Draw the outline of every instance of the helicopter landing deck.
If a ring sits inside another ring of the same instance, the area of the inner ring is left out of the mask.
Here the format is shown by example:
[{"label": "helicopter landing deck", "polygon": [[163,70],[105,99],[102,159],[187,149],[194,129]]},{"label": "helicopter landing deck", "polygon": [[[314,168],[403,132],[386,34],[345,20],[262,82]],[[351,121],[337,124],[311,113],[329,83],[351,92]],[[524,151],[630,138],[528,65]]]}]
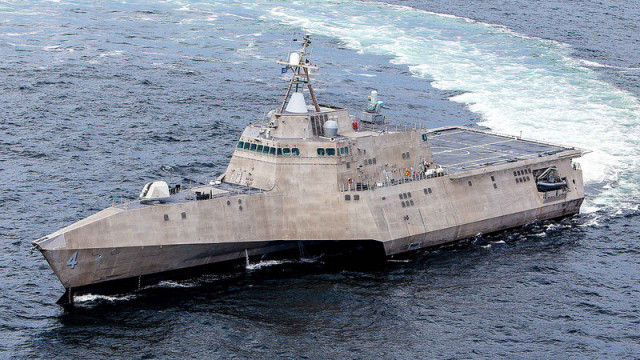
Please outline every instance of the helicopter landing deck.
[{"label": "helicopter landing deck", "polygon": [[456,127],[431,131],[427,133],[428,140],[430,144],[435,163],[448,169],[450,173],[458,173],[481,168],[491,165],[496,165],[550,155],[569,150],[577,150],[573,148],[557,146],[530,140],[524,140],[518,137],[493,134],[466,128],[460,128]]}]

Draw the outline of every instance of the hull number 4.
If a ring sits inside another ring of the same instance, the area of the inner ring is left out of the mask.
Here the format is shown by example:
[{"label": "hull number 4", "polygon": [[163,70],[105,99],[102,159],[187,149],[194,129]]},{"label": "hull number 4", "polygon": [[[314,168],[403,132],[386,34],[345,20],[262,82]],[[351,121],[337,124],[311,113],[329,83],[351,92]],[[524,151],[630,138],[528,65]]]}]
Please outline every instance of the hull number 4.
[{"label": "hull number 4", "polygon": [[77,258],[78,252],[74,252],[73,254],[66,264],[66,265],[72,267],[70,268],[74,269],[78,262],[77,263]]}]

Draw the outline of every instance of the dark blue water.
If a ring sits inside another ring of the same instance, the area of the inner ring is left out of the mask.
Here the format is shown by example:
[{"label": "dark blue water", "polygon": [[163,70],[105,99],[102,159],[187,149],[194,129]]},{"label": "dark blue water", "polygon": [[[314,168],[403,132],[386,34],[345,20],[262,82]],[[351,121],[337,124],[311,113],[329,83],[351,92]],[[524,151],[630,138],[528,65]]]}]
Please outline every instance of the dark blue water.
[{"label": "dark blue water", "polygon": [[[259,358],[640,358],[640,321],[639,130],[640,6],[634,3],[577,1],[572,3],[483,1],[471,3],[456,0],[443,2],[397,1],[414,9],[363,2],[189,2],[40,2],[0,3],[0,244],[0,358],[176,358],[180,357]],[[167,282],[125,297],[84,296],[74,311],[66,311],[54,303],[64,290],[40,254],[29,252],[31,241],[124,199],[134,199],[144,183],[160,178],[171,182],[208,181],[223,171],[241,130],[278,104],[284,91],[284,80],[275,61],[286,56],[291,36],[308,32],[314,36],[314,61],[322,67],[316,78],[320,101],[359,110],[371,89],[377,89],[388,106],[387,116],[403,122],[425,121],[432,127],[454,124],[487,126],[499,131],[589,148],[594,152],[583,159],[588,194],[582,214],[562,221],[538,223],[496,235],[482,236],[371,270],[329,267],[321,261],[253,264],[247,272],[205,276],[181,282]]]}]

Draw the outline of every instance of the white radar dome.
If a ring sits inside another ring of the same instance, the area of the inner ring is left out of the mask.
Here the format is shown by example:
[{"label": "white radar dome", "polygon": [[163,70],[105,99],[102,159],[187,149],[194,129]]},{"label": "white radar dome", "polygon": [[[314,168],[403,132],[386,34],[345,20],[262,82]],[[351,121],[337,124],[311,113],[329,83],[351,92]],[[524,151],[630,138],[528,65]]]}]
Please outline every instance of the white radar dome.
[{"label": "white radar dome", "polygon": [[300,63],[300,56],[298,53],[294,52],[291,52],[289,58],[289,65],[292,66],[298,66]]}]

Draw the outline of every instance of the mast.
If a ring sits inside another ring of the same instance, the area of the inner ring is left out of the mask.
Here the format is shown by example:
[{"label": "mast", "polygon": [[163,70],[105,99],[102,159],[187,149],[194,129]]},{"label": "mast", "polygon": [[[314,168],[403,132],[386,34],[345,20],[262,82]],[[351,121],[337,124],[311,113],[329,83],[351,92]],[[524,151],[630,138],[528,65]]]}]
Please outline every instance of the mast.
[{"label": "mast", "polygon": [[311,83],[310,74],[310,69],[316,70],[320,68],[312,65],[309,57],[311,53],[306,50],[311,44],[310,35],[305,35],[301,41],[294,39],[293,41],[302,43],[301,49],[299,53],[293,52],[289,55],[289,62],[279,61],[277,63],[282,65],[286,65],[286,69],[292,69],[293,74],[289,83],[285,97],[280,108],[279,113],[283,113],[289,100],[290,100],[292,91],[302,93],[302,89],[306,85],[311,96],[316,112],[320,112],[320,108]]}]

